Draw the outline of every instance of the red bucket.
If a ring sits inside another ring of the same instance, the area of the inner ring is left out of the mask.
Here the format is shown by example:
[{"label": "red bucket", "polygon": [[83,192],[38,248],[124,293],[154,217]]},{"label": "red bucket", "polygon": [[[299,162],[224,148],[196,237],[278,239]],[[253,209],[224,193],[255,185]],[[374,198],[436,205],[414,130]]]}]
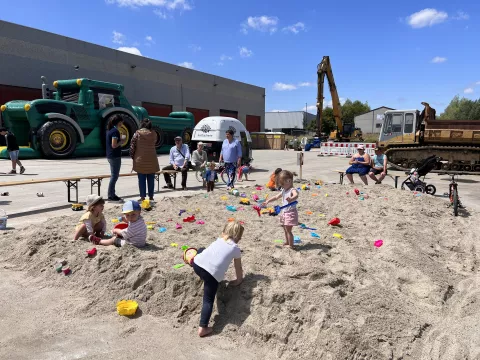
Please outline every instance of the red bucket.
[{"label": "red bucket", "polygon": [[122,230],[128,228],[128,224],[123,222],[119,222],[121,223],[117,223],[114,227],[114,229],[117,229]]}]

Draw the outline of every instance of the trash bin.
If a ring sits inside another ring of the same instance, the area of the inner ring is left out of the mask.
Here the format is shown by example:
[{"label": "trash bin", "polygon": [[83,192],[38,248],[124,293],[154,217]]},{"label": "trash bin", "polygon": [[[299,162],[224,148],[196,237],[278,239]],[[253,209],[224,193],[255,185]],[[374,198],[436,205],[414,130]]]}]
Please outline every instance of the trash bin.
[{"label": "trash bin", "polygon": [[312,144],[308,143],[304,145],[306,146],[305,147],[304,150],[306,151],[310,151],[311,147],[312,149]]}]

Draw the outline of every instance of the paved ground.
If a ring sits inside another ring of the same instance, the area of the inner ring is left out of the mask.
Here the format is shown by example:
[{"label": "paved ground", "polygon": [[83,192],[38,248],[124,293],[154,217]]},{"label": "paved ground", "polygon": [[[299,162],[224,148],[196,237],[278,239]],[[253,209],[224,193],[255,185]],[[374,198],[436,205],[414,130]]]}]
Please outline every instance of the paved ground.
[{"label": "paved ground", "polygon": [[[2,187],[1,182],[34,179],[43,179],[68,176],[109,174],[109,166],[107,160],[103,158],[88,158],[57,161],[41,160],[27,160],[23,161],[26,171],[24,175],[14,175],[0,174],[0,193],[8,191],[11,195],[0,198],[0,208],[5,210],[9,216],[8,225],[14,227],[27,223],[42,221],[53,216],[72,213],[66,201],[67,188],[62,182],[8,187]],[[255,181],[242,183],[246,185],[266,183],[271,172],[278,167],[289,169],[299,172],[299,168],[296,164],[296,159],[298,152],[291,151],[257,150],[253,152],[255,170],[249,178]],[[339,176],[331,170],[344,169],[348,166],[348,159],[340,157],[319,157],[316,150],[305,153],[303,172],[303,178],[338,182]],[[480,195],[478,184],[480,177],[476,176],[462,176],[459,180],[459,193],[465,206],[480,208]],[[117,194],[127,199],[131,198],[138,199],[138,188],[136,177],[123,177],[117,182]],[[178,196],[203,191],[192,172],[189,176],[187,184],[190,190],[186,193],[182,191],[161,190],[155,195],[157,200],[164,196]],[[432,174],[427,177],[427,182],[434,184],[437,188],[437,196],[442,196],[448,189],[449,177]],[[79,185],[79,194],[82,201],[90,192],[90,180],[82,180]],[[129,173],[133,162],[126,156],[123,160],[121,173]],[[162,165],[166,165],[168,161],[168,155],[161,155],[158,162]],[[102,183],[102,195],[106,197],[107,193],[108,179]],[[0,163],[4,172],[9,170],[10,162],[6,160]],[[386,178],[385,183],[393,186],[393,180]],[[45,197],[36,197],[36,192],[43,192]],[[400,182],[406,177],[403,173],[391,171],[402,176]],[[164,185],[163,178],[160,186]]]}]

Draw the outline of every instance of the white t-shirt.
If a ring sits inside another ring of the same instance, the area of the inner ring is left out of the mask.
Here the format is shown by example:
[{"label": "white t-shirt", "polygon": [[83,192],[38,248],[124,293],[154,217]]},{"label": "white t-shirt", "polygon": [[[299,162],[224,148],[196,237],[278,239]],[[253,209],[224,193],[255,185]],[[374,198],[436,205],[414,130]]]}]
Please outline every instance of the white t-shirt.
[{"label": "white t-shirt", "polygon": [[139,216],[138,220],[134,222],[129,222],[127,228],[121,231],[122,238],[128,243],[136,247],[144,247],[146,244],[147,231],[147,227],[143,218],[143,217]]},{"label": "white t-shirt", "polygon": [[[282,206],[289,204],[289,203],[286,199],[293,196],[292,192],[294,189],[293,187],[288,190],[282,189]],[[293,205],[286,208],[282,209],[283,212],[288,212],[297,210],[296,209],[296,205]]]},{"label": "white t-shirt", "polygon": [[207,271],[209,273],[219,282],[223,281],[229,266],[232,260],[241,258],[241,251],[237,244],[231,240],[224,240],[223,238],[219,238],[209,246],[202,252],[195,257],[194,260],[195,264]]}]

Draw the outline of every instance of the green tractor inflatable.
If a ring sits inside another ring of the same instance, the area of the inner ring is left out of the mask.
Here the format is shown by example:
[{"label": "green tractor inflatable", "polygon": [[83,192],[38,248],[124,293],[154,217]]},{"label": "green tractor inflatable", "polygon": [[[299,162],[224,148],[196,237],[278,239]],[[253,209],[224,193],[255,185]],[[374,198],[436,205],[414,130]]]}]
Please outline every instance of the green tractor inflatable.
[{"label": "green tractor inflatable", "polygon": [[[173,112],[167,117],[149,116],[145,108],[137,106],[131,106],[124,94],[124,85],[83,78],[71,80],[60,80],[53,83],[56,90],[53,94],[53,99],[48,98],[44,77],[44,83],[42,89],[43,98],[31,101],[16,100],[8,102],[0,107],[4,126],[14,133],[20,146],[20,158],[39,158],[58,159],[85,156],[105,156],[106,129],[109,119],[117,113],[123,117],[123,126],[119,129],[120,133],[126,137],[121,150],[127,155],[133,134],[139,128],[141,120],[148,118],[152,121],[157,137],[156,149],[158,153],[167,153],[174,144],[174,136],[182,136],[185,143],[190,144],[194,122],[193,114],[186,112]],[[5,147],[0,147],[0,157],[9,158]]]}]

